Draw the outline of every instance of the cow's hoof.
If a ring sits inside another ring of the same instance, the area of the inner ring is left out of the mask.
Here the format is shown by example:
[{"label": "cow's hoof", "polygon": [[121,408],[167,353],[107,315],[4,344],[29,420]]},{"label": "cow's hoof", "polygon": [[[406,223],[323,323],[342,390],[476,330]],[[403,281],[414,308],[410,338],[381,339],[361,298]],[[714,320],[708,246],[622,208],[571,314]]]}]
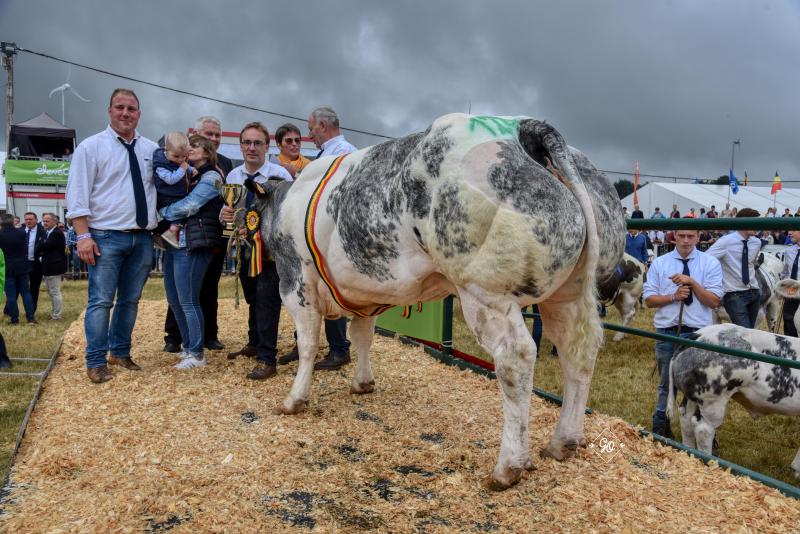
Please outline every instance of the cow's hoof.
[{"label": "cow's hoof", "polygon": [[290,402],[291,406],[287,408],[286,401],[279,403],[273,411],[273,415],[292,415],[297,414],[305,410],[308,405],[307,401],[301,400],[297,400]]},{"label": "cow's hoof", "polygon": [[524,464],[523,466],[525,470],[530,471],[534,471],[537,469],[535,465],[532,460],[533,459],[528,458]]},{"label": "cow's hoof", "polygon": [[351,385],[350,392],[352,394],[366,394],[374,392],[374,387],[375,383],[374,380],[369,382],[355,385]]},{"label": "cow's hoof", "polygon": [[588,446],[588,441],[585,437],[581,437],[578,441],[578,446],[582,448],[587,448]]},{"label": "cow's hoof", "polygon": [[577,449],[578,445],[578,441],[572,441],[559,445],[551,443],[544,449],[540,450],[540,456],[543,458],[552,458],[559,461],[563,461],[572,457]]},{"label": "cow's hoof", "polygon": [[486,488],[492,491],[503,491],[515,485],[520,481],[522,474],[522,469],[506,468],[501,475],[494,474],[485,480],[484,484]]}]

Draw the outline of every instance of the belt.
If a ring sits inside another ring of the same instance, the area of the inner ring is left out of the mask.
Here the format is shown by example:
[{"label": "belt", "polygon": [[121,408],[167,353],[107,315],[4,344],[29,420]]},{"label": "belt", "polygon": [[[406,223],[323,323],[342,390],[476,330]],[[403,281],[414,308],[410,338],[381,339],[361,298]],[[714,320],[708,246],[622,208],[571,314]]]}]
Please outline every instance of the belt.
[{"label": "belt", "polygon": [[119,230],[119,231],[127,233],[142,233],[146,232],[150,233],[151,231],[146,229],[142,229],[138,228],[140,229],[133,229],[123,230]]},{"label": "belt", "polygon": [[[684,326],[681,327],[681,332],[684,333],[691,333],[695,332],[700,329],[698,328]],[[677,326],[673,326],[665,329],[667,331],[677,332]]]},{"label": "belt", "polygon": [[760,289],[756,288],[749,288],[745,290],[729,291],[731,292],[727,292],[731,294],[744,293],[754,291],[760,291]]}]

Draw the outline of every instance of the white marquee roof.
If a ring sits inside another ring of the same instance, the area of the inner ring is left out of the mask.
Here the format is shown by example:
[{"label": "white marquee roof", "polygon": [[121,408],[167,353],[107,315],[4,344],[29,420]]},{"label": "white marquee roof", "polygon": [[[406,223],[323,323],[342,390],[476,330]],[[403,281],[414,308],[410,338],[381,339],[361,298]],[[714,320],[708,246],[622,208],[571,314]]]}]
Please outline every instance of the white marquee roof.
[{"label": "white marquee roof", "polygon": [[[773,206],[773,200],[779,217],[787,207],[793,215],[800,205],[800,189],[790,189],[785,187],[777,192],[776,196],[771,195],[771,186],[740,186],[737,194],[730,193],[730,198],[728,202],[728,185],[657,183],[652,182],[638,189],[639,207],[648,218],[657,206],[668,217],[673,204],[677,204],[681,215],[685,215],[693,206],[698,214],[701,207],[708,211],[713,204],[718,212],[722,211],[727,203],[738,209],[749,207],[758,210],[763,216],[768,208]],[[629,214],[633,209],[633,193],[622,199],[622,206],[627,207]]]}]

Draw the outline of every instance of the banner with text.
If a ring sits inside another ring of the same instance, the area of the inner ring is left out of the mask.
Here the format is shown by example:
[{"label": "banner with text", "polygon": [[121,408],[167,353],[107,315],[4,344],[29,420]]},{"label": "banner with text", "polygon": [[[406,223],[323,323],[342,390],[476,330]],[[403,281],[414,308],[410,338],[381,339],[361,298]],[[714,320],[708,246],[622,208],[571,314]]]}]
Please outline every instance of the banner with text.
[{"label": "banner with text", "polygon": [[57,185],[66,185],[68,177],[70,165],[68,161],[19,160],[12,159],[6,159],[4,163],[4,172],[6,184]]}]

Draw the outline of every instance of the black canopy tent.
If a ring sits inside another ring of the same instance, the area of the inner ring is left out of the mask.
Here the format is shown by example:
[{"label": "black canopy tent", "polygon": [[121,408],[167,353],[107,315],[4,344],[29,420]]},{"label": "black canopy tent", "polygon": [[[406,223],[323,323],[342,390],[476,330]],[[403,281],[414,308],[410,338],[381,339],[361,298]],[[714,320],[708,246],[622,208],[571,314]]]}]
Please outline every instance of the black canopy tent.
[{"label": "black canopy tent", "polygon": [[74,151],[76,133],[74,129],[68,128],[44,112],[33,119],[11,126],[10,132],[9,153],[14,153],[14,148],[18,148],[20,157],[39,157],[43,156],[56,157],[61,157]]}]

